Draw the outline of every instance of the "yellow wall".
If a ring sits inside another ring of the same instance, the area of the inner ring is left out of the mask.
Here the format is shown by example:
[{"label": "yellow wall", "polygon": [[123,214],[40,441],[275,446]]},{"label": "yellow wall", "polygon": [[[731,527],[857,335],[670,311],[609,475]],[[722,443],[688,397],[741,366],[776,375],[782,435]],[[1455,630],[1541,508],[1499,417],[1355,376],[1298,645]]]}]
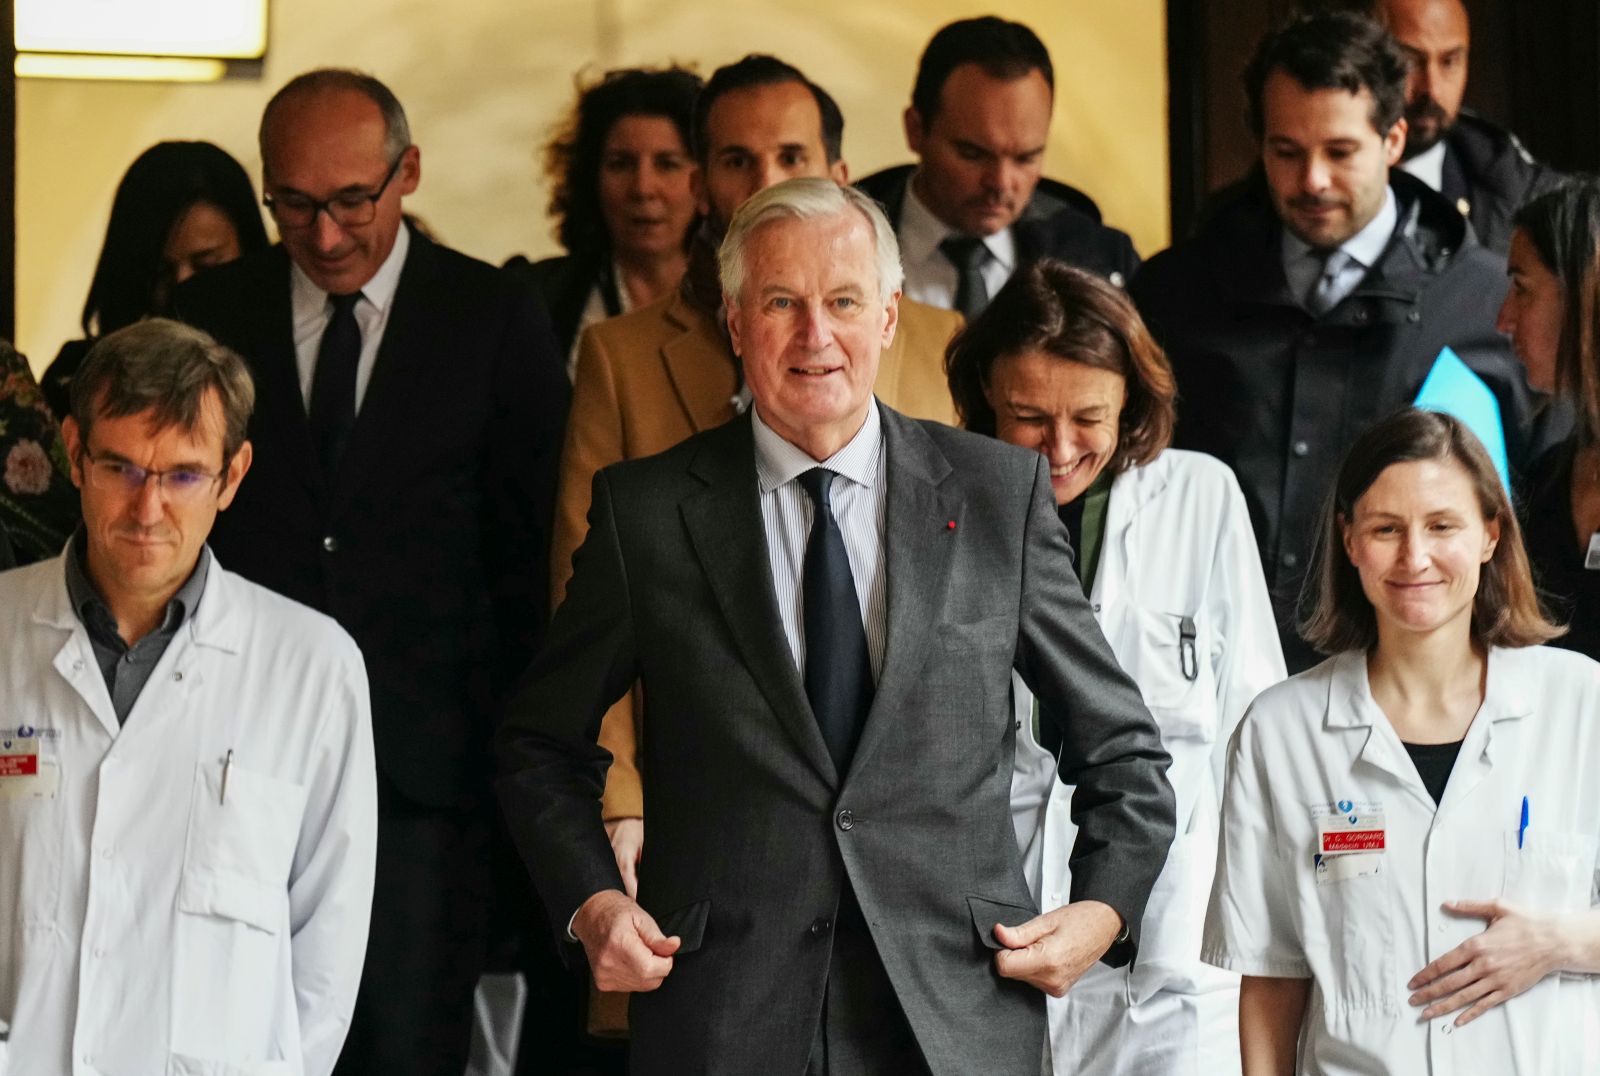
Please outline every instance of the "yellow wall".
[{"label": "yellow wall", "polygon": [[1057,102],[1046,170],[1094,194],[1109,222],[1128,231],[1146,256],[1168,242],[1164,5],[1157,0],[1011,0],[977,5],[952,0],[816,0],[802,5],[771,0],[455,0],[346,0],[338,4],[275,0],[271,44],[262,79],[206,85],[165,85],[24,81],[18,86],[18,346],[42,369],[62,341],[79,335],[77,322],[116,183],[128,163],[151,142],[172,138],[212,140],[233,153],[259,182],[254,126],[270,92],[300,70],[326,63],[362,67],[386,80],[406,106],[423,158],[423,186],[408,203],[448,244],[497,263],[513,253],[552,253],[537,148],[571,98],[574,72],[670,60],[697,63],[703,74],[750,51],[769,51],[801,67],[838,99],[846,117],[846,157],[855,176],[907,159],[900,124],[920,50],[933,29],[955,18],[992,13],[1026,22],[1044,38],[1057,67]]}]

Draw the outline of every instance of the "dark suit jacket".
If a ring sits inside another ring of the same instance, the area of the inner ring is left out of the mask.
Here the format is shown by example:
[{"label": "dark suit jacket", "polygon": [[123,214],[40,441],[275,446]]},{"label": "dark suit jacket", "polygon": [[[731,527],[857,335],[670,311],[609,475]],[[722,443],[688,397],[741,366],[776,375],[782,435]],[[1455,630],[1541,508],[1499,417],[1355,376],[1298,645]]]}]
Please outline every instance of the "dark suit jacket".
[{"label": "dark suit jacket", "polygon": [[413,233],[372,377],[337,474],[323,476],[314,450],[297,371],[291,328],[289,259],[279,247],[197,276],[177,294],[177,310],[244,356],[256,378],[257,404],[250,428],[256,459],[232,507],[219,516],[210,541],[220,561],[233,571],[334,617],[358,642],[368,667],[379,770],[412,802],[441,807],[485,790],[488,736],[503,688],[531,656],[544,624],[549,529],[568,389],[546,316],[527,283]]},{"label": "dark suit jacket", "polygon": [[683,945],[662,988],[632,1001],[635,1073],[803,1072],[823,1001],[834,920],[847,877],[923,1053],[936,1074],[1037,1072],[1044,1030],[1044,994],[994,973],[992,924],[1023,922],[1037,913],[1023,876],[1008,807],[1015,727],[1011,707],[1011,669],[1068,718],[1061,773],[1078,786],[1072,898],[1104,900],[1136,925],[1173,833],[1173,798],[1163,775],[1168,759],[1137,690],[1117,666],[1076,581],[1042,456],[885,408],[887,644],[876,695],[848,773],[834,772],[778,619],[760,514],[750,418],[742,416],[657,456],[608,467],[596,475],[588,536],[544,651],[500,728],[501,804],[558,931],[593,892],[622,886],[597,808],[609,756],[594,743],[604,711],[639,677],[651,704],[642,749],[649,846],[640,868],[639,901]]},{"label": "dark suit jacket", "polygon": [[[1103,224],[1093,200],[1074,188],[1049,180],[1042,180],[1027,209],[1012,226],[1019,267],[1043,257],[1055,258],[1113,281],[1120,286],[1131,280],[1141,261],[1128,235]],[[856,186],[877,200],[884,208],[889,221],[898,230],[907,185],[916,168],[904,165],[880,171],[857,182]]]},{"label": "dark suit jacket", "polygon": [[563,255],[532,262],[518,254],[504,263],[507,270],[531,282],[538,292],[550,316],[558,347],[563,357],[570,354],[576,341],[582,315],[594,291],[599,288],[608,318],[618,316],[623,311],[609,251],[604,257]]},{"label": "dark suit jacket", "polygon": [[1480,244],[1502,254],[1508,250],[1514,213],[1528,200],[1554,187],[1562,176],[1532,157],[1513,133],[1493,124],[1470,110],[1463,110],[1446,138],[1446,150],[1440,191],[1453,205],[1465,210]]}]

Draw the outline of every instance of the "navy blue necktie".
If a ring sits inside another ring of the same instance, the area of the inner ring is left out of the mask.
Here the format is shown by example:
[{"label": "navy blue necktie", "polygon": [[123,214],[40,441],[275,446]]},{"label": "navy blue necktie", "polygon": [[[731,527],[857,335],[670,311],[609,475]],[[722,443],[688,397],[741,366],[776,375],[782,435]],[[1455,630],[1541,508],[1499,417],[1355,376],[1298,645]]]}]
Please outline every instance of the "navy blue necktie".
[{"label": "navy blue necktie", "polygon": [[334,310],[321,338],[313,378],[309,419],[315,446],[325,476],[333,473],[355,421],[356,409],[356,377],[362,340],[354,309],[362,294],[358,292],[346,295],[329,295]]},{"label": "navy blue necktie", "polygon": [[834,471],[817,467],[797,477],[815,505],[814,518],[807,545],[803,574],[803,613],[806,650],[804,679],[807,695],[824,740],[841,779],[846,772],[873,696],[874,688],[861,610],[840,527],[831,509],[830,486]]}]

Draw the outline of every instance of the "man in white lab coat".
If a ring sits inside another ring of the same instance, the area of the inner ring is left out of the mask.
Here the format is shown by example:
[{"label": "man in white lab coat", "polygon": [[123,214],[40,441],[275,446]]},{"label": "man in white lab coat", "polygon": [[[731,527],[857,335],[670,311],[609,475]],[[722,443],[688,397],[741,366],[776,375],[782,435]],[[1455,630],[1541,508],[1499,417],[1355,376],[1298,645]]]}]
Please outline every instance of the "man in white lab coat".
[{"label": "man in white lab coat", "polygon": [[160,1073],[184,1076],[325,1076],[333,1067],[347,1030],[362,965],[372,893],[376,806],[367,681],[360,653],[334,621],[226,572],[204,545],[217,513],[230,504],[251,463],[246,427],[255,393],[243,361],[197,329],[153,319],[122,330],[97,343],[75,381],[64,439],[85,517],[60,558],[0,575],[0,889],[0,1076],[89,1076]]}]

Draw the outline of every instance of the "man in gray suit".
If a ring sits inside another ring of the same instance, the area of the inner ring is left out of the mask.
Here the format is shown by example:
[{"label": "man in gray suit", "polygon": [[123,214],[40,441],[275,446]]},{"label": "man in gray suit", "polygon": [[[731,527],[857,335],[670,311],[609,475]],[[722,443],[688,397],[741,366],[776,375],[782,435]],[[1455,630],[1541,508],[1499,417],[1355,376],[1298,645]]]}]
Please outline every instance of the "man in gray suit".
[{"label": "man in gray suit", "polygon": [[[500,730],[501,803],[558,931],[581,943],[599,987],[637,991],[631,1012],[634,1073],[1036,1073],[1045,1031],[1044,990],[1062,994],[1091,962],[1131,960],[1145,902],[1174,831],[1166,755],[1136,688],[1118,669],[1076,581],[1042,456],[890,411],[871,397],[879,354],[893,338],[902,273],[892,229],[870,198],[826,180],[791,179],[755,196],[737,212],[720,253],[729,332],[755,402],[751,412],[658,456],[608,467],[596,476],[588,533],[546,646]],[[1010,696],[1014,668],[1063,728],[1062,778],[1076,784],[1072,903],[1041,917],[1025,885],[1007,807],[1015,729]],[[638,677],[651,703],[643,734],[644,790],[652,828],[635,901],[626,896],[600,820],[599,797],[609,756],[594,743],[603,712]]]}]

